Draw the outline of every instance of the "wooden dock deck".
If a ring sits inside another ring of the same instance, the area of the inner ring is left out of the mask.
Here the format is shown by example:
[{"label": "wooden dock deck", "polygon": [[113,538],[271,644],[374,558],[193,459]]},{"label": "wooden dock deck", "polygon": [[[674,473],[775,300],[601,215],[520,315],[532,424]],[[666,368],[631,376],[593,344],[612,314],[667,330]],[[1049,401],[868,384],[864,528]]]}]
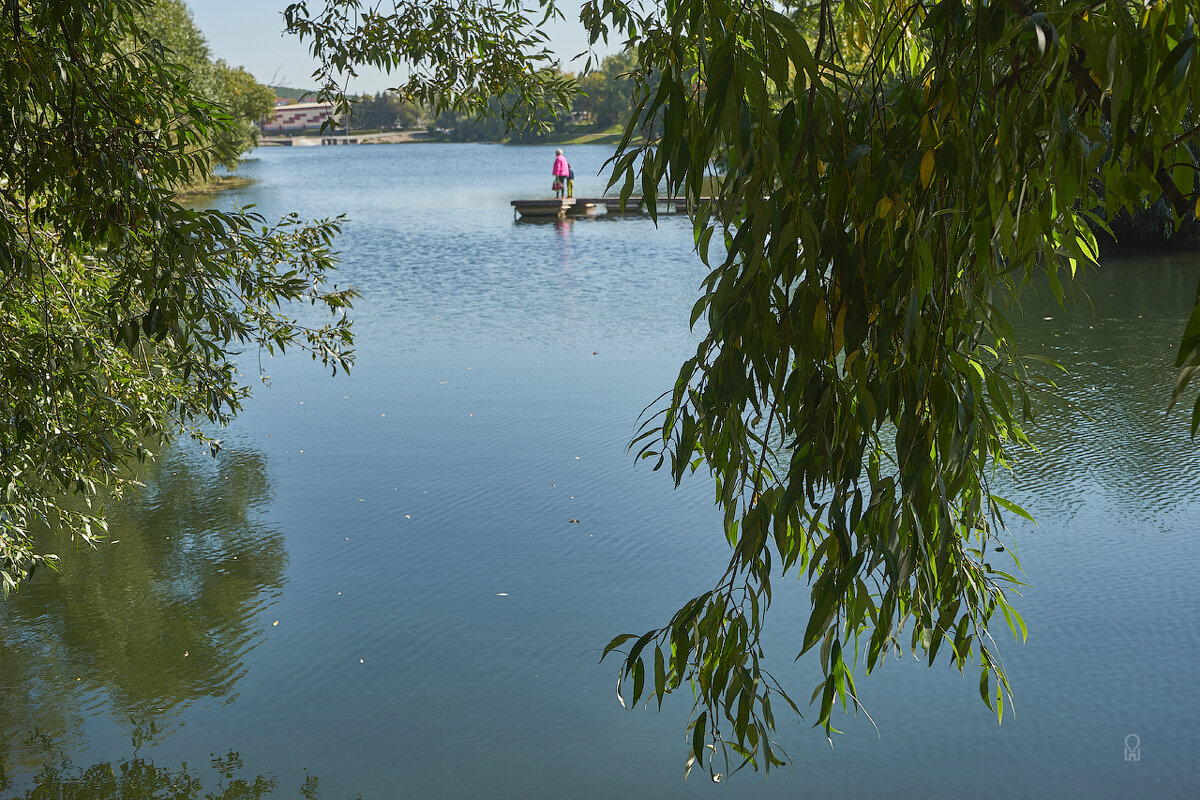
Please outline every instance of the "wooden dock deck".
[{"label": "wooden dock deck", "polygon": [[[603,197],[579,197],[512,200],[509,204],[523,217],[558,217],[591,213],[596,207],[603,206],[608,214],[629,214],[646,213],[644,197],[629,197],[623,205],[619,197],[605,196]],[[687,202],[685,198],[668,198],[660,197],[655,199],[659,211],[682,213],[687,212]],[[709,201],[710,197],[702,197],[697,200],[702,203]]]},{"label": "wooden dock deck", "polygon": [[[607,196],[596,198],[588,198],[588,202],[603,205],[609,213],[643,213],[647,210],[644,198],[639,196],[630,196],[623,206],[619,197]],[[671,212],[686,212],[686,198],[676,198],[658,197],[655,201],[659,209]]]},{"label": "wooden dock deck", "polygon": [[546,198],[519,200],[513,200],[509,203],[521,217],[560,217],[568,215],[588,214],[595,209],[595,204],[588,200],[580,198],[568,197],[570,198]]}]

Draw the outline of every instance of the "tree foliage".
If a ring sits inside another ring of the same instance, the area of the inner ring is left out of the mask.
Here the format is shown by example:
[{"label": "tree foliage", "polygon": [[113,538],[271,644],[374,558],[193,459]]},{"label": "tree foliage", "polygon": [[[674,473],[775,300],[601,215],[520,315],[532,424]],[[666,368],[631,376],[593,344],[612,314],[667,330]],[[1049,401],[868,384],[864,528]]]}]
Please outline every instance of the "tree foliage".
[{"label": "tree foliage", "polygon": [[[759,635],[774,576],[793,572],[811,585],[812,608],[797,653],[815,652],[825,676],[813,694],[817,724],[831,733],[833,705],[856,704],[855,674],[879,668],[888,653],[906,648],[931,662],[944,655],[960,670],[974,664],[982,697],[1002,719],[1008,683],[989,627],[999,613],[1021,640],[1026,628],[1008,596],[1019,572],[995,562],[1005,514],[1027,515],[991,490],[994,475],[1026,444],[1038,380],[1017,350],[1004,309],[1024,284],[1045,281],[1061,298],[1063,281],[1094,263],[1097,250],[1087,219],[1163,193],[1181,214],[1195,206],[1192,154],[1184,145],[1200,93],[1200,73],[1191,65],[1196,33],[1191,4],[1108,2],[909,2],[818,3],[815,40],[768,3],[683,1],[664,5],[627,28],[642,62],[662,69],[660,88],[644,97],[630,131],[657,129],[662,135],[617,156],[618,180],[698,198],[705,164],[720,157],[729,166],[718,199],[694,207],[699,254],[706,259],[710,235],[725,242],[692,315],[708,329],[696,355],[685,364],[662,416],[647,424],[643,454],[665,460],[677,482],[700,462],[714,473],[733,556],[719,583],[626,651],[622,675],[658,696],[689,681],[698,693],[692,756],[715,772],[722,743],[738,763],[780,763],[770,741],[773,698],[787,697],[763,667]],[[584,9],[595,30],[623,4],[597,1]]]},{"label": "tree foliage", "polygon": [[[447,132],[450,141],[467,142],[488,141],[527,144],[548,141],[561,134],[567,121],[566,106],[546,106],[538,110],[528,109],[528,113],[535,116],[510,119],[506,111],[520,102],[519,98],[509,92],[488,100],[486,104],[461,107],[450,106],[437,117],[434,123],[436,129]],[[571,79],[560,75],[552,68],[536,78],[550,83]]]},{"label": "tree foliage", "polygon": [[[0,29],[0,93],[7,101],[0,128],[0,587],[6,595],[38,564],[54,557],[33,548],[32,533],[45,525],[91,543],[104,531],[101,498],[118,494],[133,481],[133,469],[159,441],[181,430],[217,445],[203,426],[228,421],[248,392],[237,358],[245,349],[302,347],[335,371],[351,364],[351,331],[345,313],[354,291],[327,285],[338,219],[305,224],[292,216],[272,225],[256,214],[193,210],[176,202],[175,188],[207,177],[218,154],[213,143],[228,131],[230,117],[195,88],[194,75],[143,28],[147,0],[21,0],[4,4]],[[299,299],[331,313],[297,322],[282,307]]]},{"label": "tree foliage", "polygon": [[288,31],[308,41],[322,64],[312,76],[319,83],[318,100],[337,103],[339,112],[351,113],[351,104],[344,92],[345,79],[354,75],[357,66],[368,65],[391,72],[404,66],[408,77],[394,90],[402,100],[418,103],[436,116],[448,111],[487,115],[491,99],[505,95],[509,100],[499,109],[506,126],[525,128],[545,127],[547,114],[566,107],[571,96],[571,83],[556,71],[557,58],[547,48],[548,35],[537,26],[562,16],[552,0],[340,0],[313,5],[321,10],[311,11],[308,0],[290,3],[284,13]]},{"label": "tree foliage", "polygon": [[349,130],[379,129],[388,130],[398,127],[400,118],[400,102],[390,94],[381,92],[374,95],[366,95],[354,101],[352,114],[346,126]]},{"label": "tree foliage", "polygon": [[621,52],[604,58],[597,69],[579,78],[580,96],[574,101],[574,110],[588,113],[595,124],[602,126],[627,123],[633,111],[634,85],[633,74],[636,64],[631,53]]},{"label": "tree foliage", "polygon": [[271,112],[275,95],[271,89],[258,83],[250,73],[240,67],[231,67],[222,60],[213,60],[206,41],[183,0],[156,0],[141,11],[139,23],[147,35],[158,41],[168,50],[168,56],[187,71],[192,89],[200,96],[221,108],[229,118],[211,130],[211,141],[204,143],[211,151],[216,162],[230,169],[236,168],[240,156],[256,145],[258,136],[257,123]]},{"label": "tree foliage", "polygon": [[[1095,264],[1097,245],[1089,221],[1103,231],[1116,212],[1165,196],[1177,222],[1196,208],[1194,140],[1200,87],[1194,0],[817,0],[789,15],[767,0],[587,0],[580,15],[595,42],[618,36],[636,55],[635,112],[613,161],[615,186],[689,197],[699,257],[712,267],[691,317],[705,335],[636,445],[679,480],[700,467],[713,473],[732,557],[712,590],[690,600],[663,627],[614,639],[605,652],[622,653],[621,684],[630,700],[657,699],[686,685],[695,695],[690,758],[712,772],[784,763],[771,737],[779,704],[800,709],[766,668],[760,636],[776,579],[792,574],[812,587],[808,621],[794,651],[818,659],[823,675],[812,696],[816,725],[831,733],[833,706],[857,707],[856,677],[903,650],[978,672],[980,694],[1002,719],[1008,684],[991,630],[1001,616],[1020,640],[1026,629],[1009,596],[1020,575],[994,547],[1007,515],[1027,516],[1017,504],[993,493],[993,479],[1030,440],[1026,431],[1044,383],[1018,351],[1004,314],[1023,285],[1045,282],[1061,298],[1063,282]],[[339,68],[358,54],[388,66],[437,56],[411,19],[374,20],[349,35],[360,51],[335,43],[349,34],[344,26],[302,28],[318,53]],[[1200,305],[1180,346],[1178,400],[1200,365]],[[506,63],[477,62],[471,93],[516,74]],[[487,26],[476,3],[454,5],[457,27]],[[726,167],[717,195],[703,204],[706,171],[713,162]],[[505,9],[553,11],[553,0],[511,1]],[[370,49],[387,41],[386,58]],[[358,4],[331,0],[330,10]]]}]

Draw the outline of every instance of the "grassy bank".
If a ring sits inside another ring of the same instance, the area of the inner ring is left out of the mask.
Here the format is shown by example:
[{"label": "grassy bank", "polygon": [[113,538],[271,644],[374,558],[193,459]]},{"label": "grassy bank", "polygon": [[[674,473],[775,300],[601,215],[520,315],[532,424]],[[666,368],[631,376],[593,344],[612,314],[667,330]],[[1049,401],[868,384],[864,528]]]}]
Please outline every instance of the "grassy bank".
[{"label": "grassy bank", "polygon": [[618,124],[604,128],[600,128],[596,126],[572,126],[563,132],[563,136],[554,136],[544,144],[552,145],[619,144],[624,132],[624,127]]},{"label": "grassy bank", "polygon": [[233,189],[244,188],[254,183],[253,179],[235,175],[213,175],[207,181],[189,186],[176,193],[177,199],[189,201]]}]

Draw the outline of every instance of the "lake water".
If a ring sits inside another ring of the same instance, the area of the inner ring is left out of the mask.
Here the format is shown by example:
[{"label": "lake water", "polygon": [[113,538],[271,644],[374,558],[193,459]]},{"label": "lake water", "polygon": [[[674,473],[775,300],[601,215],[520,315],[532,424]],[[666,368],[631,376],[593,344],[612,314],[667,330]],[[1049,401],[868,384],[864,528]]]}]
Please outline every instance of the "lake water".
[{"label": "lake water", "polygon": [[[301,355],[262,361],[273,385],[258,388],[215,461],[185,444],[163,454],[140,495],[116,510],[111,543],[96,552],[67,552],[60,574],[43,572],[0,608],[0,798],[23,797],[40,780],[46,798],[65,780],[83,797],[100,797],[104,764],[125,777],[128,798],[180,779],[182,764],[214,794],[233,786],[228,775],[275,780],[276,796],[341,798],[920,797],[1192,796],[1200,775],[1200,627],[1196,624],[1200,454],[1186,434],[1186,413],[1165,417],[1176,343],[1200,275],[1200,256],[1112,261],[1083,281],[1090,299],[1073,298],[1065,312],[1044,296],[1030,295],[1017,328],[1025,350],[1053,355],[1072,371],[1060,384],[1071,405],[1049,410],[1034,427],[1043,454],[1026,460],[1005,492],[1040,520],[1013,530],[1031,586],[1018,602],[1031,631],[1024,647],[1001,640],[1017,701],[1000,726],[978,697],[976,679],[905,656],[858,684],[878,732],[864,716],[842,719],[833,750],[809,723],[781,718],[778,738],[795,764],[768,776],[746,772],[716,786],[701,774],[684,783],[686,691],[657,710],[623,710],[614,696],[615,664],[598,664],[599,649],[616,633],[648,630],[713,581],[728,559],[709,481],[699,476],[678,489],[624,452],[642,409],[668,388],[697,339],[686,323],[703,275],[685,218],[584,219],[536,224],[514,222],[508,200],[548,194],[553,150],[480,144],[259,149],[241,170],[257,183],[216,199],[223,206],[254,204],[267,216],[348,214],[339,282],[357,286],[357,366],[333,379]],[[819,678],[810,658],[791,664],[807,615],[804,586],[778,590],[767,637],[778,675],[803,698]],[[605,147],[568,148],[581,195],[601,194]]]}]

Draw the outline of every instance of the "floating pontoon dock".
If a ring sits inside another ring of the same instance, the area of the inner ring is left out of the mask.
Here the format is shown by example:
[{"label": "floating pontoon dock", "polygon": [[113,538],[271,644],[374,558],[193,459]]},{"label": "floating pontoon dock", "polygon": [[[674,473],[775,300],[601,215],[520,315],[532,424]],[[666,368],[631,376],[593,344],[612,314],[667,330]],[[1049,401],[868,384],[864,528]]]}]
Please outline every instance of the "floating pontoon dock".
[{"label": "floating pontoon dock", "polygon": [[[620,213],[625,214],[646,212],[643,197],[628,197],[623,205],[619,197],[607,196],[605,197],[552,198],[509,201],[511,206],[523,217],[558,217],[591,213],[599,206],[604,206],[608,214]],[[687,211],[687,201],[683,198],[661,198],[656,198],[656,203],[660,211],[683,213]],[[700,197],[697,201],[701,203],[711,200],[707,197]]]},{"label": "floating pontoon dock", "polygon": [[595,210],[595,203],[581,198],[567,197],[569,198],[549,198],[522,200],[514,200],[509,202],[522,217],[559,217],[570,215],[586,214]]}]

